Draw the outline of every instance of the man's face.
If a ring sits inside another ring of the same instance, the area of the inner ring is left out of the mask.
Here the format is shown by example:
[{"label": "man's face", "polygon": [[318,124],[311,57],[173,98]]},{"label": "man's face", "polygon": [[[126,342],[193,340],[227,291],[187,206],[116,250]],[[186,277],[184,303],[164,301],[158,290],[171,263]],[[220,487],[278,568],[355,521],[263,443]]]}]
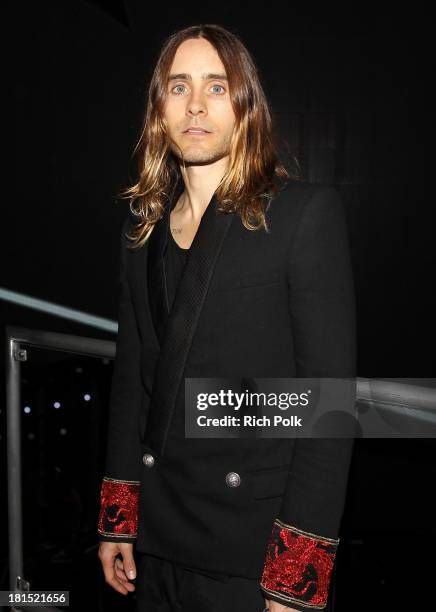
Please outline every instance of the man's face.
[{"label": "man's face", "polygon": [[[225,69],[214,47],[206,39],[187,39],[178,48],[171,67],[167,89],[167,96],[164,111],[164,118],[171,141],[181,148],[185,163],[211,163],[229,154],[230,143],[235,123],[235,117],[231,104]],[[189,128],[201,128],[205,131],[195,133],[186,131]],[[181,155],[173,143],[172,148],[177,157]]]}]

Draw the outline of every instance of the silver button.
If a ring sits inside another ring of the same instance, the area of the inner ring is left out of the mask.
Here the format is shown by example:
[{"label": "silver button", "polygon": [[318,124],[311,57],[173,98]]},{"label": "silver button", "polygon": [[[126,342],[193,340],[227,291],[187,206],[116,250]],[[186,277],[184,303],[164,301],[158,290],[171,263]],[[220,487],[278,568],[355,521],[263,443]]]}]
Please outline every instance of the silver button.
[{"label": "silver button", "polygon": [[143,462],[146,467],[151,467],[154,465],[155,461],[155,460],[152,454],[147,453],[143,455]]},{"label": "silver button", "polygon": [[238,473],[234,472],[231,472],[226,475],[226,484],[230,487],[236,487],[240,485],[241,481],[241,479]]}]

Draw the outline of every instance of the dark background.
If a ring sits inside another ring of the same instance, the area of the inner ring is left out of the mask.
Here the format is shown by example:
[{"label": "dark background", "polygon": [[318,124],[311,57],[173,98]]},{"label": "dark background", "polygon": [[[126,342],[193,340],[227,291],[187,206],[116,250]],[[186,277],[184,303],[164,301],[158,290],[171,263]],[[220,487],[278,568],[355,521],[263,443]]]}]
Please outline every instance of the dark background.
[{"label": "dark background", "polygon": [[[1,287],[116,320],[119,233],[129,204],[117,196],[137,172],[131,156],[139,134],[145,106],[146,88],[164,38],[176,29],[199,23],[218,23],[238,34],[254,56],[271,108],[284,161],[297,157],[305,180],[334,185],[342,195],[346,208],[356,285],[358,324],[358,375],[364,377],[435,377],[434,277],[435,257],[433,242],[434,204],[424,185],[423,169],[416,162],[419,152],[417,118],[409,99],[424,68],[425,15],[416,20],[411,12],[381,10],[368,4],[338,8],[272,0],[254,3],[216,2],[189,3],[93,2],[72,1],[13,4],[6,22],[14,36],[8,57],[14,83],[14,155],[5,189]],[[110,602],[122,598],[106,594],[95,558],[94,519],[98,501],[96,462],[101,468],[107,400],[105,393],[110,377],[106,365],[90,361],[83,365],[34,352],[34,367],[26,373],[26,391],[42,420],[24,430],[37,436],[39,462],[32,462],[35,451],[26,436],[24,449],[35,472],[28,492],[30,504],[39,478],[40,487],[57,494],[44,497],[36,541],[28,547],[34,561],[28,571],[37,586],[56,576],[76,593],[76,601],[84,588],[93,596],[89,609],[110,609]],[[428,496],[435,446],[432,440],[367,440],[357,442],[343,524],[343,545],[337,557],[337,610],[382,610],[422,595],[429,565],[426,552],[435,535]],[[111,334],[0,301],[2,326],[13,325],[115,339]],[[62,393],[69,401],[58,425],[68,423],[68,444],[43,445],[56,438],[47,404]],[[94,384],[101,387],[92,410],[78,409],[71,397]],[[82,522],[65,522],[65,509],[74,499]],[[62,458],[62,486],[47,475]],[[87,384],[73,378],[78,366],[88,372]],[[36,563],[40,550],[51,551],[47,563]],[[28,534],[34,533],[31,508],[26,520]],[[53,544],[49,531],[58,517],[57,535]],[[83,427],[90,433],[84,438],[79,435]]]}]

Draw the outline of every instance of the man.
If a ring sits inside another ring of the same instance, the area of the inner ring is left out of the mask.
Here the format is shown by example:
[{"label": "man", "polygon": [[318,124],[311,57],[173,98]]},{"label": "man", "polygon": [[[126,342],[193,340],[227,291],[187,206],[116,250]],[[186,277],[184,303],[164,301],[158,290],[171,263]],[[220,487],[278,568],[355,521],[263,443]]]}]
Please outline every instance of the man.
[{"label": "man", "polygon": [[[123,595],[136,589],[138,611],[189,610],[193,612],[262,611],[266,605],[270,612],[320,610],[327,606],[353,440],[341,439],[185,438],[184,378],[355,377],[355,341],[353,283],[342,203],[335,189],[291,181],[275,155],[268,107],[252,59],[237,37],[217,25],[191,27],[172,35],[164,45],[151,82],[144,126],[139,145],[139,181],[125,193],[131,198],[131,210],[123,228],[121,244],[121,289],[117,349],[111,395],[106,470],[102,485],[99,523],[100,551],[106,582]],[[140,566],[135,567],[134,543]]]}]

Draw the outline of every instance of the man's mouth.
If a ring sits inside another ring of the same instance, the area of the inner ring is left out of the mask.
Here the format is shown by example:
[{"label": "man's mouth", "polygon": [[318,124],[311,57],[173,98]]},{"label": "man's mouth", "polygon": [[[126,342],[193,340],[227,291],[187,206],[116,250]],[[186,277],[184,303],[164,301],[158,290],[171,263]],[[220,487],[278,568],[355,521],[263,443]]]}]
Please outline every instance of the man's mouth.
[{"label": "man's mouth", "polygon": [[188,128],[188,129],[184,131],[184,133],[191,134],[209,134],[210,132],[201,128]]}]

